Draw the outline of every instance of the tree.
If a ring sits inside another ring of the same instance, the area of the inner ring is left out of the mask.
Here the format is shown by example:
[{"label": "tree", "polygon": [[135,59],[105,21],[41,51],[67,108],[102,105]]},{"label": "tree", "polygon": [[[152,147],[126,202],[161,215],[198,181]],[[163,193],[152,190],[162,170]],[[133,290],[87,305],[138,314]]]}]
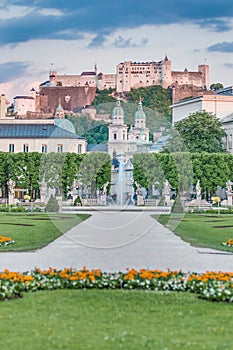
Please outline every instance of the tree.
[{"label": "tree", "polygon": [[97,187],[99,189],[106,183],[111,181],[111,160],[109,154],[105,153],[87,153],[80,164],[78,178],[82,183],[85,187],[89,189],[92,196],[95,196]]},{"label": "tree", "polygon": [[[225,135],[225,131],[221,128],[222,124],[220,120],[214,115],[210,113],[204,111],[202,112],[197,112],[182,120],[175,123],[174,126],[176,130],[179,134],[180,139],[183,140],[185,146],[189,152],[206,152],[210,153],[217,152],[223,152],[225,151],[223,147],[222,140]],[[166,146],[167,149],[171,152],[177,151],[176,144],[177,146],[177,134],[175,138],[171,135]]]},{"label": "tree", "polygon": [[210,85],[210,89],[212,90],[216,90],[215,91],[219,89],[223,88],[223,84],[221,83],[214,83]]}]

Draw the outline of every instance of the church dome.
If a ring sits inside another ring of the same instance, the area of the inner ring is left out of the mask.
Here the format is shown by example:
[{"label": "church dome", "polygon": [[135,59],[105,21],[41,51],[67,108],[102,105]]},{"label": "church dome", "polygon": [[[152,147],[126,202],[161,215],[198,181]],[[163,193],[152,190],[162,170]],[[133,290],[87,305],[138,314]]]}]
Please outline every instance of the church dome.
[{"label": "church dome", "polygon": [[61,119],[55,118],[55,125],[61,127],[59,128],[65,129],[65,130],[75,134],[76,132],[75,133],[75,128],[72,122],[66,119]]},{"label": "church dome", "polygon": [[117,100],[116,105],[113,109],[112,112],[112,117],[117,116],[124,116],[124,111],[122,107],[121,108],[121,104],[120,100]]},{"label": "church dome", "polygon": [[138,104],[138,109],[135,114],[135,119],[146,119],[146,116],[143,110],[142,106],[142,102],[140,101]]}]

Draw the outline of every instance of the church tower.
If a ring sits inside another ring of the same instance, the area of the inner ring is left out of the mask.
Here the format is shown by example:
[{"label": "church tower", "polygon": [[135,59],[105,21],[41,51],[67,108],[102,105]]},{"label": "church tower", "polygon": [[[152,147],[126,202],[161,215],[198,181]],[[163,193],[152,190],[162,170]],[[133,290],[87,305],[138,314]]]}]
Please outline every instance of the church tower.
[{"label": "church tower", "polygon": [[131,141],[135,141],[145,143],[149,142],[149,130],[146,126],[146,116],[144,110],[143,112],[142,103],[141,97],[140,100],[138,104],[138,109],[135,114],[134,117],[134,126],[132,127],[131,128],[128,134],[128,139]]},{"label": "church tower", "polygon": [[116,105],[113,109],[112,114],[112,122],[109,126],[109,136],[108,149],[111,156],[113,156],[113,152],[115,151],[117,155],[125,153],[127,145],[127,126],[124,122],[124,112],[119,99],[118,99],[116,103]]},{"label": "church tower", "polygon": [[61,100],[59,97],[59,103],[55,111],[55,118],[60,119],[64,119],[65,115],[64,109],[63,108],[61,104]]}]

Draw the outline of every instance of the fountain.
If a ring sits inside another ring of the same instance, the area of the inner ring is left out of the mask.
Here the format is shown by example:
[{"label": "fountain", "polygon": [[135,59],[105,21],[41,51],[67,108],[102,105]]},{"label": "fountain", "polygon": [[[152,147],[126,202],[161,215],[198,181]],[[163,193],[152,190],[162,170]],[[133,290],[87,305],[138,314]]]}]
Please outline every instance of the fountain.
[{"label": "fountain", "polygon": [[117,166],[115,168],[112,173],[112,181],[111,194],[116,197],[115,204],[121,207],[122,207],[131,203],[131,199],[134,192],[133,186],[133,167],[131,161],[123,156],[124,155],[120,155],[116,157],[117,162]]}]

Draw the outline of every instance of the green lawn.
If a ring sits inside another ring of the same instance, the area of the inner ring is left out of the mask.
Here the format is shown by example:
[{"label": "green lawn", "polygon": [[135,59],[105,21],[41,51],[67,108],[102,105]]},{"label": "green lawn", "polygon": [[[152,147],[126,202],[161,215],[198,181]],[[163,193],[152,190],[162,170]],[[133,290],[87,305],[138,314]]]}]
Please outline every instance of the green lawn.
[{"label": "green lawn", "polygon": [[45,246],[70,229],[89,217],[91,216],[87,214],[38,214],[34,213],[22,214],[10,213],[12,214],[0,213],[0,235],[10,237],[16,242],[14,244],[7,247],[0,247],[0,252],[5,251],[21,251],[34,250]]},{"label": "green lawn", "polygon": [[97,350],[121,349],[130,350],[174,350],[198,349],[215,350],[232,350],[233,304],[215,303],[208,302],[198,299],[196,295],[188,293],[166,292],[127,291],[113,290],[60,290],[29,293],[23,298],[0,303],[1,310],[0,323],[1,334],[0,341],[0,350],[55,350],[59,349],[76,350],[84,350],[88,349]]},{"label": "green lawn", "polygon": [[182,218],[177,214],[173,214],[171,215],[164,215],[158,216],[154,215],[152,216],[162,224],[170,228],[171,228],[175,222],[177,226],[175,227],[174,232],[179,236],[185,241],[189,242],[193,246],[205,247],[209,247],[214,249],[221,250],[229,251],[233,252],[233,248],[223,246],[222,243],[229,239],[233,239],[233,215],[219,215],[191,214],[187,214]]}]

